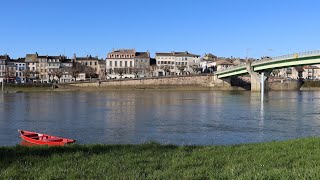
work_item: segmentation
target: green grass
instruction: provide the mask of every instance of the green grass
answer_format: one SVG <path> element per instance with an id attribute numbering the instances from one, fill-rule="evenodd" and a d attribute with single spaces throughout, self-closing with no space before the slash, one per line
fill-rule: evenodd
<path id="1" fill-rule="evenodd" d="M 320 138 L 306 138 L 304 139 L 292 140 L 281 142 L 275 142 L 229 146 L 184 146 L 160 145 L 156 143 L 152 143 L 139 145 L 74 145 L 63 147 L 24 147 L 20 146 L 12 147 L 0 147 L 0 179 L 86 179 L 320 179 Z"/>

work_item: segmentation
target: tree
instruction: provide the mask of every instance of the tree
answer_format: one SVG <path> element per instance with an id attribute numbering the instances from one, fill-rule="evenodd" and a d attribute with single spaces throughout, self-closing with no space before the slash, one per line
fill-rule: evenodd
<path id="1" fill-rule="evenodd" d="M 198 74 L 199 70 L 201 73 L 202 69 L 203 68 L 199 68 L 198 65 L 192 65 L 188 66 L 193 70 L 193 73 Z"/>
<path id="2" fill-rule="evenodd" d="M 73 62 L 73 65 L 71 69 L 71 74 L 72 76 L 75 80 L 76 82 L 76 77 L 81 73 L 84 71 L 84 66 L 77 62 Z"/>
<path id="3" fill-rule="evenodd" d="M 85 69 L 86 76 L 87 74 L 90 78 L 90 82 L 92 80 L 92 76 L 95 76 L 96 74 L 96 73 L 95 69 L 89 66 L 86 66 Z"/>
<path id="4" fill-rule="evenodd" d="M 31 71 L 29 69 L 25 69 L 23 72 L 26 82 L 27 84 L 29 77 L 30 79 L 31 73 Z"/>
<path id="5" fill-rule="evenodd" d="M 138 75 L 141 71 L 141 69 L 139 68 L 135 68 L 131 71 L 134 73 L 136 79 L 137 77 L 138 79 Z"/>
<path id="6" fill-rule="evenodd" d="M 55 75 L 58 79 L 58 83 L 60 83 L 60 80 L 64 73 L 64 72 L 63 68 L 58 68 L 60 69 L 56 69 L 54 70 L 55 74 Z"/>
<path id="7" fill-rule="evenodd" d="M 151 75 L 151 78 L 153 76 L 155 71 L 157 70 L 157 66 L 155 65 L 150 65 L 147 69 L 148 73 L 149 71 Z"/>
<path id="8" fill-rule="evenodd" d="M 15 71 L 13 67 L 5 67 L 5 78 L 7 79 L 7 83 L 8 83 L 10 78 L 14 78 L 15 76 Z"/>
<path id="9" fill-rule="evenodd" d="M 169 71 L 170 73 L 170 67 L 167 65 L 163 65 L 159 68 L 162 69 L 165 73 L 166 76 Z"/>
<path id="10" fill-rule="evenodd" d="M 280 75 L 280 70 L 278 69 L 274 69 L 270 75 L 271 75 L 275 77 L 279 77 Z"/>
<path id="11" fill-rule="evenodd" d="M 119 74 L 120 78 L 124 77 L 123 76 L 124 70 L 123 68 L 118 68 L 114 70 L 116 71 L 115 72 Z"/>
<path id="12" fill-rule="evenodd" d="M 39 73 L 40 75 L 39 71 L 31 71 L 30 73 L 32 76 L 33 77 L 38 80 L 39 80 Z"/>
<path id="13" fill-rule="evenodd" d="M 185 71 L 186 66 L 180 65 L 182 66 L 178 66 L 178 70 L 180 71 L 180 75 L 183 75 L 184 69 Z"/>

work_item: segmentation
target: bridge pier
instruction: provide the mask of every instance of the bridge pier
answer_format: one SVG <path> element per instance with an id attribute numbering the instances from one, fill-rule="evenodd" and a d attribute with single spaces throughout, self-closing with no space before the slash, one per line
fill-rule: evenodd
<path id="1" fill-rule="evenodd" d="M 271 71 L 261 71 L 260 73 L 254 72 L 254 71 L 251 65 L 251 61 L 247 61 L 246 64 L 246 68 L 248 72 L 251 76 L 251 91 L 254 92 L 260 91 L 261 93 L 261 101 L 265 100 L 264 99 L 264 94 L 268 89 L 268 83 L 267 85 L 266 81 L 270 75 Z"/>
<path id="2" fill-rule="evenodd" d="M 268 84 L 266 82 L 267 78 L 268 78 L 270 73 L 266 72 L 261 72 L 261 73 L 255 76 L 252 76 L 251 74 L 251 91 L 254 92 L 258 92 L 262 90 L 263 88 L 264 92 L 268 90 Z M 258 75 L 258 79 L 257 77 Z"/>

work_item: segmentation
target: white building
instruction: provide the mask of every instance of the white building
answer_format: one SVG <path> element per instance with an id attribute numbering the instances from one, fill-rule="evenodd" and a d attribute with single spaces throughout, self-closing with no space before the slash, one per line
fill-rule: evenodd
<path id="1" fill-rule="evenodd" d="M 198 55 L 192 54 L 186 51 L 187 52 L 181 52 L 161 53 L 156 53 L 156 64 L 158 68 L 158 76 L 177 75 L 179 75 L 189 73 L 193 71 L 191 66 L 197 66 L 197 68 L 200 64 L 200 55 Z"/>
<path id="2" fill-rule="evenodd" d="M 113 50 L 112 52 L 108 53 L 106 60 L 106 71 L 108 75 L 108 78 L 116 79 L 123 78 L 134 78 L 133 70 L 135 65 L 134 66 L 135 54 L 136 53 L 135 49 L 120 49 L 118 50 Z"/>
<path id="3" fill-rule="evenodd" d="M 26 73 L 25 75 L 27 68 L 27 66 L 24 60 L 25 59 L 18 59 L 20 60 L 11 61 L 14 63 L 15 69 L 15 75 L 16 79 L 15 79 L 17 83 L 26 83 Z"/>

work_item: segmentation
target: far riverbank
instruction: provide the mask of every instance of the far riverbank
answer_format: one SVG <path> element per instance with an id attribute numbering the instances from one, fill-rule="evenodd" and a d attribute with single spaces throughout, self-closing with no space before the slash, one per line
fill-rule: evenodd
<path id="1" fill-rule="evenodd" d="M 177 77 L 167 78 L 145 79 L 127 79 L 115 80 L 93 81 L 78 82 L 57 84 L 6 84 L 4 90 L 5 93 L 16 92 L 52 92 L 59 91 L 57 92 L 66 91 L 102 91 L 125 90 L 165 90 L 200 91 L 250 91 L 250 84 L 247 82 L 242 82 L 237 79 L 230 83 L 221 82 L 217 84 L 218 83 L 213 83 L 211 76 L 192 76 L 188 77 Z M 320 90 L 320 81 L 300 81 L 296 80 L 276 81 L 272 80 L 268 82 L 268 87 L 270 91 L 280 91 L 303 90 Z"/>

